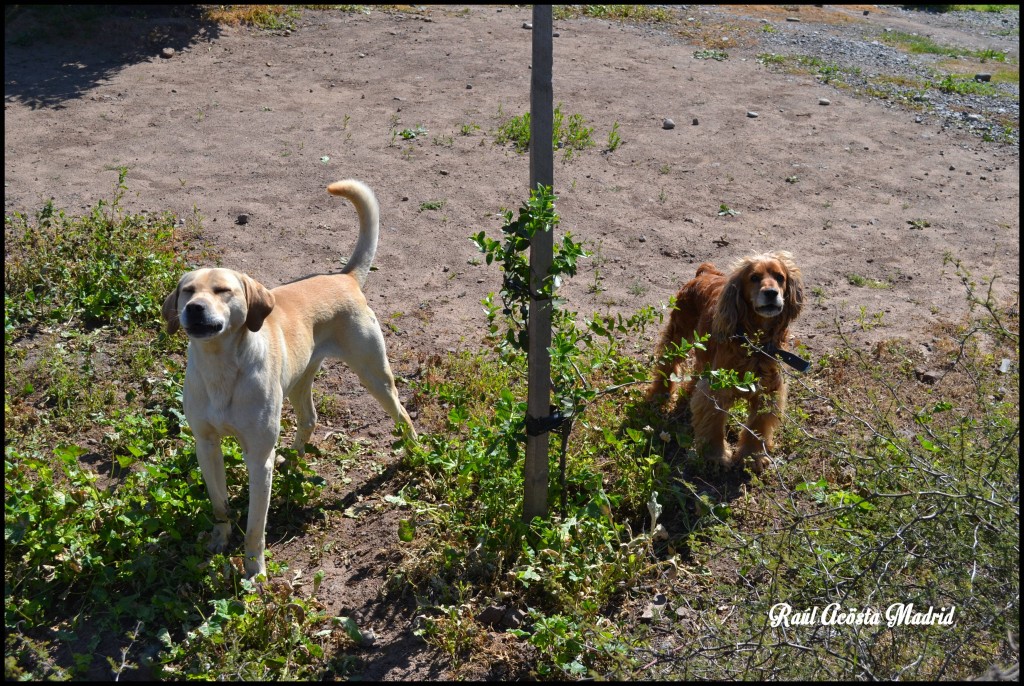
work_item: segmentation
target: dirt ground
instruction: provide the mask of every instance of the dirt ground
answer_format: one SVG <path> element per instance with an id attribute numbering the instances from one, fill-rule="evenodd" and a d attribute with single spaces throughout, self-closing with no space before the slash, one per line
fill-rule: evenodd
<path id="1" fill-rule="evenodd" d="M 396 375 L 414 377 L 430 355 L 480 346 L 485 322 L 480 299 L 501 286 L 497 268 L 484 266 L 467 236 L 482 229 L 497 237 L 502 208 L 517 208 L 527 196 L 529 157 L 492 141 L 503 118 L 529 109 L 531 9 L 522 7 L 447 6 L 413 13 L 305 11 L 294 31 L 266 32 L 212 25 L 186 13 L 126 14 L 98 35 L 19 43 L 5 27 L 5 211 L 35 211 L 49 198 L 72 213 L 111 197 L 119 165 L 129 167 L 127 208 L 202 217 L 201 236 L 225 265 L 246 272 L 269 287 L 338 266 L 355 241 L 355 212 L 324 189 L 333 180 L 354 176 L 373 187 L 381 204 L 382 232 L 367 295 L 383 326 Z M 595 146 L 554 167 L 561 226 L 595 251 L 561 292 L 572 310 L 630 314 L 645 305 L 663 306 L 703 260 L 723 265 L 751 252 L 791 250 L 802 269 L 810 303 L 793 331 L 815 359 L 837 346 L 837 321 L 858 346 L 898 337 L 928 348 L 936 322 L 958 318 L 967 309 L 962 287 L 942 258 L 949 252 L 978 277 L 998 276 L 997 290 L 1006 298 L 1019 291 L 1019 150 L 960 131 L 915 122 L 915 114 L 853 96 L 802 75 L 772 74 L 756 61 L 757 45 L 732 50 L 725 61 L 693 58 L 695 47 L 670 28 L 632 26 L 594 18 L 555 21 L 554 94 L 564 113 L 580 113 L 594 129 Z M 401 556 L 394 513 L 381 498 L 401 487 L 400 477 L 365 468 L 346 497 L 372 507 L 359 519 L 336 517 L 335 552 L 319 562 L 328 574 L 319 596 L 335 614 L 350 614 L 377 633 L 376 646 L 364 652 L 363 679 L 444 679 L 446 664 L 410 632 L 415 608 L 379 601 L 384 574 Z M 318 428 L 314 441 L 339 430 L 386 447 L 387 417 L 359 388 L 354 375 L 337 365 L 328 367 L 318 386 L 339 395 L 338 420 Z M 275 529 L 273 511 L 267 537 L 275 556 L 296 568 L 309 560 L 304 540 Z M 874 30 L 898 19 L 875 7 L 867 17 L 854 10 L 830 10 Z M 973 47 L 987 40 L 944 27 L 940 39 Z M 623 143 L 613 152 L 602 152 L 614 123 Z M 852 274 L 887 287 L 853 286 Z M 637 340 L 636 353 L 650 352 L 653 340 Z M 426 129 L 410 141 L 393 132 Z M 898 29 L 911 31 L 913 19 L 899 16 Z M 723 203 L 739 214 L 718 216 Z M 805 19 L 806 30 L 829 30 Z"/>

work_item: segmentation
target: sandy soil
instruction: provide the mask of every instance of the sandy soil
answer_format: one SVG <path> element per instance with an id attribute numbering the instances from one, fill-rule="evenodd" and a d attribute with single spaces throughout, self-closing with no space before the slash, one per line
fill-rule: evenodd
<path id="1" fill-rule="evenodd" d="M 480 299 L 501 286 L 498 270 L 481 264 L 468 236 L 482 229 L 497 237 L 500 208 L 517 208 L 527 195 L 528 157 L 493 143 L 493 133 L 506 116 L 524 113 L 529 103 L 530 9 L 453 6 L 417 14 L 306 12 L 294 31 L 269 33 L 205 24 L 196 17 L 169 13 L 122 17 L 100 35 L 26 43 L 5 39 L 5 210 L 33 211 L 48 198 L 72 213 L 110 196 L 120 164 L 130 168 L 125 205 L 133 210 L 173 210 L 183 219 L 201 215 L 201 236 L 225 265 L 247 272 L 268 287 L 336 267 L 354 243 L 356 224 L 352 208 L 328 196 L 324 187 L 338 178 L 359 177 L 376 191 L 382 210 L 382 237 L 366 293 L 384 328 L 395 373 L 412 377 L 431 354 L 479 346 L 485 321 Z M 838 321 L 858 346 L 899 337 L 928 346 L 934 325 L 966 311 L 963 290 L 942 256 L 955 255 L 978 277 L 997 275 L 1001 294 L 1019 291 L 1019 149 L 915 122 L 915 115 L 823 85 L 809 76 L 773 74 L 756 62 L 757 45 L 731 50 L 728 60 L 694 59 L 694 46 L 673 31 L 581 18 L 555 22 L 555 99 L 565 113 L 581 113 L 593 127 L 596 146 L 555 167 L 561 226 L 595 251 L 562 291 L 573 310 L 630 314 L 645 305 L 663 306 L 703 260 L 723 265 L 752 252 L 787 248 L 802 267 L 811 303 L 793 329 L 815 359 L 836 346 Z M 412 607 L 379 600 L 384 573 L 401 556 L 393 513 L 380 498 L 402 484 L 369 468 L 354 478 L 346 503 L 360 499 L 377 507 L 359 519 L 333 516 L 330 536 L 338 545 L 320 563 L 328 574 L 320 596 L 333 612 L 353 615 L 377 632 L 377 645 L 365 652 L 365 679 L 443 678 L 444 663 L 411 634 Z M 318 428 L 316 440 L 339 430 L 386 446 L 387 420 L 346 369 L 331 365 L 318 386 L 339 394 L 335 424 Z M 303 538 L 275 529 L 272 511 L 268 539 L 275 555 L 296 567 L 308 560 Z M 875 8 L 867 18 L 847 13 L 847 21 L 883 27 L 887 11 Z M 612 153 L 601 152 L 616 121 L 623 144 Z M 884 289 L 851 285 L 851 274 L 886 284 Z M 392 132 L 419 127 L 428 132 L 408 141 Z M 637 340 L 636 353 L 650 352 L 652 340 Z M 718 216 L 722 203 L 739 215 Z M 805 20 L 806 30 L 832 30 Z"/>

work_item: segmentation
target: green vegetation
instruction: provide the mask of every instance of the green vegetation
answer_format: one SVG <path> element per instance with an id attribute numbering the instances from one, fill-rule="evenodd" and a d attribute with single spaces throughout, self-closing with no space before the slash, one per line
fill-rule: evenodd
<path id="1" fill-rule="evenodd" d="M 302 15 L 299 6 L 281 5 L 216 5 L 206 9 L 206 17 L 211 21 L 228 24 L 245 24 L 266 30 L 290 30 L 295 28 L 295 21 Z"/>
<path id="2" fill-rule="evenodd" d="M 973 50 L 939 44 L 929 37 L 917 34 L 894 30 L 881 33 L 877 36 L 881 42 L 893 46 L 911 53 L 974 57 L 983 61 L 992 60 L 1002 62 L 1006 60 L 1006 53 L 992 49 Z"/>
<path id="3" fill-rule="evenodd" d="M 827 62 L 817 57 L 801 55 L 781 55 L 773 53 L 761 53 L 755 58 L 762 64 L 779 68 L 791 73 L 815 74 L 823 82 L 832 84 L 841 87 L 847 85 L 842 81 L 843 77 L 860 76 L 861 72 L 860 67 L 847 67 L 834 63 Z"/>
<path id="4" fill-rule="evenodd" d="M 728 58 L 728 54 L 725 50 L 715 49 L 698 49 L 693 54 L 694 59 L 712 59 L 718 61 L 723 61 Z"/>
<path id="5" fill-rule="evenodd" d="M 584 17 L 621 21 L 640 22 L 652 22 L 671 23 L 675 21 L 675 16 L 665 8 L 646 5 L 558 5 L 553 7 L 553 18 L 557 20 Z"/>
<path id="6" fill-rule="evenodd" d="M 506 211 L 500 240 L 473 235 L 486 263 L 501 267 L 501 294 L 486 297 L 488 346 L 428 363 L 416 387 L 423 440 L 402 458 L 398 494 L 384 498 L 400 510 L 396 528 L 403 556 L 387 577 L 389 592 L 414 596 L 417 634 L 447 658 L 456 678 L 471 663 L 504 661 L 515 674 L 544 678 L 661 679 L 964 679 L 1019 660 L 1019 316 L 1014 295 L 999 301 L 993 281 L 979 283 L 951 256 L 944 263 L 962 286 L 971 311 L 962 321 L 937 324 L 927 358 L 920 345 L 892 340 L 863 351 L 837 322 L 842 345 L 817 359 L 810 373 L 790 377 L 790 400 L 773 466 L 763 477 L 720 473 L 693 456 L 688 424 L 652 410 L 642 397 L 653 361 L 635 347 L 659 321 L 659 312 L 645 307 L 632 316 L 578 315 L 558 299 L 558 288 L 588 253 L 564 234 L 542 294 L 555 298 L 551 381 L 567 440 L 551 442 L 551 518 L 522 523 L 527 247 L 535 233 L 558 228 L 553 195 L 534 192 L 517 217 Z M 212 523 L 190 433 L 180 414 L 184 339 L 158 333 L 160 303 L 183 269 L 187 249 L 171 215 L 130 215 L 118 203 L 126 181 L 122 169 L 113 200 L 75 218 L 46 205 L 35 217 L 5 216 L 5 675 L 9 680 L 128 677 L 136 668 L 159 679 L 337 679 L 359 674 L 361 649 L 373 638 L 350 617 L 329 615 L 319 601 L 324 575 L 316 569 L 290 569 L 271 556 L 267 583 L 243 581 L 237 557 L 207 553 L 203 540 Z M 274 480 L 273 515 L 317 551 L 335 533 L 328 514 L 339 506 L 318 471 L 354 461 L 360 446 L 335 442 L 330 452 L 313 450 Z M 771 627 L 768 613 L 781 602 L 796 610 L 833 605 L 883 613 L 879 624 Z M 954 611 L 954 625 L 888 626 L 883 614 L 897 602 Z M 231 501 L 238 510 L 246 483 L 239 447 L 225 443 Z M 521 612 L 506 632 L 482 620 L 482 609 L 501 605 Z M 853 326 L 876 327 L 880 318 L 863 312 Z M 718 374 L 714 383 L 744 385 L 753 381 Z"/>
<path id="7" fill-rule="evenodd" d="M 553 111 L 553 143 L 556 149 L 563 149 L 563 161 L 568 161 L 577 152 L 595 145 L 592 136 L 594 127 L 587 127 L 583 116 L 577 113 L 566 117 L 562 111 L 560 102 Z M 495 142 L 499 145 L 512 142 L 517 152 L 522 153 L 529 149 L 530 137 L 530 112 L 509 118 L 500 125 L 495 135 Z"/>
<path id="8" fill-rule="evenodd" d="M 851 273 L 846 276 L 849 284 L 855 286 L 879 289 L 883 289 L 891 287 L 891 283 L 887 281 L 872 279 L 856 273 Z"/>
<path id="9" fill-rule="evenodd" d="M 999 13 L 1019 8 L 1018 5 L 989 4 L 963 5 L 927 5 L 904 5 L 905 9 L 930 11 L 935 12 L 962 11 L 974 11 Z"/>
<path id="10" fill-rule="evenodd" d="M 213 523 L 190 436 L 180 411 L 184 339 L 156 332 L 163 297 L 172 291 L 185 266 L 180 235 L 173 215 L 127 214 L 120 206 L 127 171 L 122 167 L 112 201 L 99 203 L 85 216 L 71 218 L 48 203 L 32 218 L 16 213 L 5 216 L 5 670 L 6 679 L 110 678 L 142 663 L 157 677 L 298 678 L 345 672 L 347 658 L 335 648 L 352 644 L 345 626 L 334 627 L 311 597 L 300 596 L 295 585 L 262 591 L 242 582 L 238 559 L 207 553 L 200 539 Z M 302 505 L 315 497 L 322 483 L 302 461 L 297 471 L 282 478 L 277 497 Z M 238 445 L 225 445 L 232 483 L 244 481 Z M 264 650 L 270 639 L 280 647 L 273 654 Z M 271 562 L 274 577 L 287 568 Z M 106 666 L 93 660 L 98 653 L 107 658 Z"/>
<path id="11" fill-rule="evenodd" d="M 957 77 L 951 74 L 947 74 L 939 82 L 931 84 L 940 91 L 947 93 L 954 93 L 962 95 L 995 95 L 998 91 L 992 84 L 983 82 L 978 82 L 969 77 Z"/>
<path id="12" fill-rule="evenodd" d="M 446 200 L 442 199 L 441 200 L 425 201 L 420 204 L 420 211 L 429 210 L 438 210 L 443 208 L 446 204 Z"/>
<path id="13" fill-rule="evenodd" d="M 621 144 L 621 137 L 618 132 L 619 124 L 616 120 L 609 132 L 608 137 L 608 143 L 606 149 L 609 152 L 614 152 Z"/>

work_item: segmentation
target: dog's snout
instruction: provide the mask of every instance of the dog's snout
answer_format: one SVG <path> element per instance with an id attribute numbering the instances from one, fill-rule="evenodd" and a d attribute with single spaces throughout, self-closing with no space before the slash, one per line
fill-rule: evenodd
<path id="1" fill-rule="evenodd" d="M 779 295 L 779 290 L 771 288 L 767 288 L 762 291 L 762 293 L 765 299 L 777 299 Z"/>
<path id="2" fill-rule="evenodd" d="M 205 303 L 194 301 L 188 303 L 185 308 L 185 312 L 190 316 L 202 316 L 205 312 Z"/>

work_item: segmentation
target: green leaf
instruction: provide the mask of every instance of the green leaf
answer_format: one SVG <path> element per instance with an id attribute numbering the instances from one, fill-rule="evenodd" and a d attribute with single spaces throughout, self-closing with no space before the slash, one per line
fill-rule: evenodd
<path id="1" fill-rule="evenodd" d="M 411 542 L 415 537 L 415 524 L 409 520 L 404 519 L 399 521 L 398 530 L 399 539 L 404 542 Z"/>

